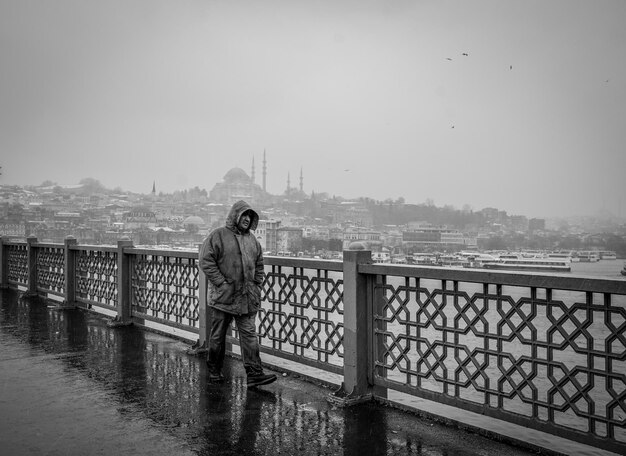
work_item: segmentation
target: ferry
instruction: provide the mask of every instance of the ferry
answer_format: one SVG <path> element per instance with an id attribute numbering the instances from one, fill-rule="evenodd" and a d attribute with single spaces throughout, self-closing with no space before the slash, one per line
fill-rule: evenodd
<path id="1" fill-rule="evenodd" d="M 617 258 L 617 256 L 615 252 L 613 251 L 603 250 L 605 251 L 599 251 L 599 256 L 601 260 L 616 260 Z"/>
<path id="2" fill-rule="evenodd" d="M 552 252 L 548 252 L 546 255 L 547 258 L 551 258 L 558 259 L 567 260 L 571 262 L 578 262 L 581 260 L 571 251 L 554 251 Z"/>
<path id="3" fill-rule="evenodd" d="M 468 263 L 466 259 L 458 255 L 452 254 L 442 254 L 437 257 L 436 262 L 437 266 L 444 266 L 461 267 Z"/>
<path id="4" fill-rule="evenodd" d="M 412 258 L 412 264 L 430 266 L 437 265 L 436 255 L 431 253 L 413 253 Z"/>
<path id="5" fill-rule="evenodd" d="M 386 252 L 372 252 L 371 255 L 372 259 L 374 263 L 389 263 L 391 259 L 390 254 Z"/>
<path id="6" fill-rule="evenodd" d="M 596 262 L 600 260 L 600 257 L 597 251 L 580 251 L 576 252 L 576 254 L 577 259 L 578 258 L 580 262 Z"/>
<path id="7" fill-rule="evenodd" d="M 482 264 L 482 268 L 504 270 L 558 272 L 571 272 L 571 262 L 565 259 L 547 258 L 524 258 L 518 255 L 502 255 L 493 261 L 486 261 Z"/>
<path id="8" fill-rule="evenodd" d="M 463 267 L 468 268 L 481 268 L 485 262 L 492 262 L 497 261 L 498 258 L 496 256 L 486 253 L 470 251 L 461 251 L 458 255 L 466 260 L 463 264 Z"/>

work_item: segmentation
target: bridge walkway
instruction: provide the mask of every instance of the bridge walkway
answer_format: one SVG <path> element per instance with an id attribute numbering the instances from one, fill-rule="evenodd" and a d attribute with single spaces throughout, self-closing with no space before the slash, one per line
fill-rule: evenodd
<path id="1" fill-rule="evenodd" d="M 135 327 L 109 328 L 103 315 L 81 310 L 55 310 L 45 301 L 37 298 L 25 299 L 15 290 L 0 290 L 0 449 L 7 455 L 238 455 L 441 455 L 475 456 L 496 455 L 523 456 L 538 453 L 532 449 L 523 448 L 381 404 L 369 403 L 347 408 L 338 408 L 326 400 L 332 390 L 323 384 L 280 372 L 277 383 L 263 387 L 247 389 L 240 359 L 228 358 L 226 369 L 227 381 L 220 385 L 209 384 L 203 359 L 186 355 L 188 344 Z"/>

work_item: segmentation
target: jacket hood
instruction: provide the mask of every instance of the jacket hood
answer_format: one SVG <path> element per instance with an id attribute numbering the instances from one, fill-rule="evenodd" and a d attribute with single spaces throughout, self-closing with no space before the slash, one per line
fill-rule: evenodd
<path id="1" fill-rule="evenodd" d="M 249 230 L 254 230 L 258 227 L 259 216 L 256 211 L 254 211 L 248 203 L 242 200 L 235 202 L 231 208 L 227 217 L 225 226 L 233 231 L 237 231 L 237 225 L 241 216 L 244 212 L 249 211 L 251 216 L 251 221 L 250 225 Z"/>

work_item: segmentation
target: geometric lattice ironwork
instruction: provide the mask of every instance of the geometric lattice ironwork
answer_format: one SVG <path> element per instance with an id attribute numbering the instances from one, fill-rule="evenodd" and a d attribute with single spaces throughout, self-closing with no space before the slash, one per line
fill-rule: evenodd
<path id="1" fill-rule="evenodd" d="M 86 250 L 82 249 L 76 252 L 76 294 L 77 300 L 88 302 L 96 303 L 104 306 L 113 307 L 117 305 L 117 253 L 115 250 L 92 249 Z"/>
<path id="2" fill-rule="evenodd" d="M 178 324 L 197 328 L 199 315 L 198 302 L 198 293 L 199 275 L 197 263 L 197 258 L 170 256 L 171 253 L 167 255 L 157 254 L 140 254 L 132 255 L 131 289 L 132 297 L 132 313 L 146 314 L 157 319 Z"/>
<path id="3" fill-rule="evenodd" d="M 65 286 L 64 267 L 64 246 L 58 247 L 37 247 L 37 288 L 46 292 L 63 295 Z"/>
<path id="4" fill-rule="evenodd" d="M 422 280 L 418 277 L 398 277 L 382 276 L 375 288 L 380 300 L 375 304 L 376 383 L 467 409 L 565 435 L 576 440 L 593 440 L 596 445 L 615 450 L 626 442 L 626 296 L 607 293 L 584 293 L 559 289 L 557 279 L 543 287 L 507 287 L 505 282 L 488 284 L 466 283 L 454 280 Z"/>
<path id="5" fill-rule="evenodd" d="M 25 286 L 28 284 L 28 251 L 26 243 L 10 243 L 4 245 L 5 252 L 8 256 L 7 265 L 8 263 L 8 279 L 9 283 L 17 284 Z"/>
<path id="6" fill-rule="evenodd" d="M 265 276 L 262 287 L 262 306 L 258 318 L 258 331 L 262 346 L 280 352 L 280 356 L 289 355 L 297 357 L 300 362 L 318 365 L 325 370 L 332 366 L 339 367 L 343 365 L 343 280 L 341 272 L 319 268 L 293 267 L 273 264 L 265 266 Z"/>

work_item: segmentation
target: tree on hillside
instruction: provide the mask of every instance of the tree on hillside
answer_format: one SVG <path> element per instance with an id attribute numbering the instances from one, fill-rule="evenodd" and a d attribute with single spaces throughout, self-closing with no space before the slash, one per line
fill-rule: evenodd
<path id="1" fill-rule="evenodd" d="M 97 180 L 93 178 L 84 178 L 78 183 L 83 186 L 83 190 L 85 194 L 102 193 L 106 191 L 105 187 Z"/>

